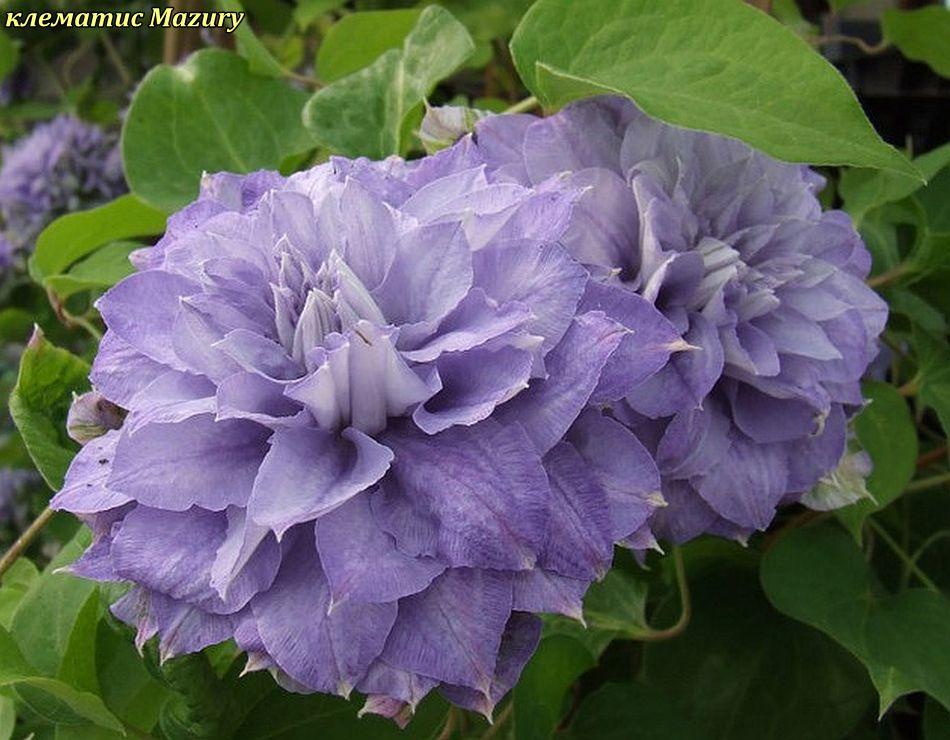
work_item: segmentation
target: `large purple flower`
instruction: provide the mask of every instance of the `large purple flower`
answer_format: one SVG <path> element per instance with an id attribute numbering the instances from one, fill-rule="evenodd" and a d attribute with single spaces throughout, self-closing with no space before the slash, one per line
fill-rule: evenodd
<path id="1" fill-rule="evenodd" d="M 88 442 L 77 456 L 53 505 L 85 517 L 95 533 L 94 545 L 73 568 L 81 576 L 134 583 L 114 611 L 138 628 L 139 641 L 158 635 L 163 656 L 192 651 L 232 636 L 249 655 L 249 668 L 270 668 L 289 689 L 347 694 L 354 689 L 369 695 L 365 710 L 402 718 L 435 686 L 455 703 L 487 713 L 516 680 L 540 633 L 539 611 L 579 616 L 582 593 L 609 567 L 614 540 L 650 538 L 644 524 L 655 505 L 659 477 L 646 451 L 623 426 L 581 413 L 593 395 L 612 396 L 615 352 L 638 352 L 636 366 L 623 364 L 624 380 L 652 376 L 682 344 L 672 326 L 643 300 L 635 332 L 587 304 L 587 272 L 558 245 L 579 194 L 571 188 L 489 184 L 470 144 L 415 163 L 338 160 L 286 179 L 271 173 L 206 178 L 199 200 L 171 218 L 164 239 L 135 258 L 140 271 L 112 288 L 97 304 L 108 327 L 90 378 L 99 394 L 129 411 L 122 426 Z M 606 425 L 604 446 L 562 440 L 569 428 Z M 640 470 L 637 485 L 617 483 L 622 474 Z"/>
<path id="2" fill-rule="evenodd" d="M 37 236 L 47 224 L 62 214 L 94 206 L 115 198 L 126 190 L 116 139 L 95 126 L 70 116 L 62 115 L 49 122 L 36 126 L 31 133 L 2 150 L 2 167 L 0 171 L 0 215 L 7 241 L 16 249 L 30 249 Z"/>
<path id="3" fill-rule="evenodd" d="M 475 130 L 481 159 L 488 163 L 490 180 L 538 187 L 556 180 L 585 190 L 562 242 L 598 281 L 588 288 L 589 305 L 626 324 L 618 309 L 636 293 L 661 310 L 695 351 L 678 353 L 662 371 L 631 390 L 620 403 L 598 404 L 610 418 L 622 420 L 654 454 L 662 474 L 662 493 L 668 504 L 652 518 L 659 534 L 680 542 L 705 531 L 740 537 L 769 525 L 778 504 L 797 500 L 838 464 L 845 450 L 847 415 L 862 403 L 859 379 L 876 352 L 876 339 L 886 322 L 886 305 L 864 283 L 871 259 L 847 215 L 839 211 L 822 212 L 816 195 L 824 180 L 806 167 L 780 163 L 736 141 L 672 127 L 646 117 L 631 102 L 618 98 L 600 98 L 577 103 L 546 120 L 528 116 L 488 118 Z"/>

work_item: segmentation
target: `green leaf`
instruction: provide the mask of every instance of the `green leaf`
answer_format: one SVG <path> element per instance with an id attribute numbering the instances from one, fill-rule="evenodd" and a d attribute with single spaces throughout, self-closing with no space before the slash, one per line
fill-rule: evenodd
<path id="1" fill-rule="evenodd" d="M 873 469 L 867 481 L 867 487 L 874 499 L 865 499 L 837 511 L 837 515 L 860 543 L 863 522 L 870 514 L 887 506 L 900 495 L 915 473 L 918 444 L 916 430 L 906 401 L 892 386 L 882 383 L 866 383 L 863 388 L 864 395 L 870 402 L 855 420 L 855 429 L 858 440 L 871 457 Z"/>
<path id="2" fill-rule="evenodd" d="M 946 319 L 939 309 L 933 306 L 915 293 L 905 289 L 896 288 L 889 291 L 887 295 L 888 302 L 892 311 L 904 315 L 913 323 L 931 334 L 942 335 L 946 332 L 948 327 Z"/>
<path id="3" fill-rule="evenodd" d="M 871 613 L 868 625 L 867 639 L 872 658 L 875 662 L 892 666 L 915 685 L 942 703 L 944 707 L 950 709 L 950 662 L 946 658 L 950 653 L 950 600 L 933 591 L 921 589 L 910 589 L 894 597 L 882 600 Z"/>
<path id="4" fill-rule="evenodd" d="M 561 635 L 553 635 L 544 638 L 522 674 L 513 692 L 515 740 L 547 740 L 561 721 L 565 694 L 580 675 L 596 665 L 594 657 L 582 644 L 569 637 Z"/>
<path id="5" fill-rule="evenodd" d="M 49 278 L 63 273 L 75 262 L 111 242 L 160 234 L 166 229 L 166 214 L 148 205 L 133 195 L 125 195 L 107 204 L 90 210 L 64 215 L 54 221 L 42 231 L 37 240 L 35 251 L 30 260 L 30 272 L 37 282 L 45 285 Z"/>
<path id="6" fill-rule="evenodd" d="M 648 625 L 645 616 L 648 588 L 646 583 L 627 572 L 614 568 L 601 581 L 594 583 L 585 595 L 583 609 L 584 623 L 561 616 L 546 616 L 544 635 L 549 636 L 560 635 L 569 637 L 582 644 L 595 659 L 599 658 L 609 643 L 616 639 L 640 639 L 652 631 Z"/>
<path id="7" fill-rule="evenodd" d="M 0 740 L 8 740 L 12 738 L 16 722 L 16 716 L 15 703 L 11 698 L 4 696 L 0 696 Z"/>
<path id="8" fill-rule="evenodd" d="M 374 715 L 357 718 L 357 703 L 322 694 L 303 695 L 290 693 L 278 688 L 268 674 L 256 673 L 239 679 L 236 687 L 240 707 L 246 711 L 233 737 L 243 740 L 311 740 L 319 736 L 320 740 L 354 740 L 358 738 L 371 738 L 375 740 L 430 740 L 437 738 L 446 721 L 448 705 L 434 693 L 422 701 L 406 730 L 400 730 L 394 722 Z"/>
<path id="9" fill-rule="evenodd" d="M 298 0 L 293 12 L 293 18 L 298 28 L 302 30 L 307 28 L 316 20 L 325 14 L 340 7 L 344 4 L 345 0 Z"/>
<path id="10" fill-rule="evenodd" d="M 59 680 L 41 676 L 27 660 L 13 638 L 6 630 L 0 629 L 0 688 L 11 688 L 16 699 L 46 720 L 55 724 L 76 725 L 90 723 L 125 734 L 122 725 L 106 708 L 98 697 L 91 693 L 80 691 Z"/>
<path id="11" fill-rule="evenodd" d="M 567 736 L 571 740 L 586 740 L 593 738 L 600 740 L 708 740 L 709 735 L 704 734 L 694 722 L 683 713 L 668 694 L 652 686 L 638 683 L 608 683 L 585 698 L 569 728 Z"/>
<path id="12" fill-rule="evenodd" d="M 151 731 L 158 719 L 160 710 L 171 694 L 165 686 L 157 681 L 147 669 L 126 632 L 115 629 L 105 620 L 99 620 L 96 641 L 96 665 L 101 697 L 111 711 L 126 723 L 145 732 Z"/>
<path id="13" fill-rule="evenodd" d="M 950 9 L 939 6 L 931 6 L 909 11 L 889 9 L 882 14 L 881 25 L 884 39 L 897 46 L 904 55 L 910 59 L 927 63 L 936 73 L 950 78 Z"/>
<path id="14" fill-rule="evenodd" d="M 65 421 L 73 394 L 87 389 L 89 367 L 83 360 L 47 342 L 41 330 L 37 326 L 21 357 L 18 379 L 9 400 L 10 413 L 37 468 L 49 486 L 54 490 L 60 489 L 67 468 L 79 446 L 65 435 Z"/>
<path id="15" fill-rule="evenodd" d="M 31 587 L 20 603 L 13 619 L 10 632 L 41 674 L 52 677 L 73 674 L 73 678 L 80 675 L 80 667 L 64 665 L 68 654 L 73 659 L 78 657 L 74 637 L 89 639 L 88 622 L 88 601 L 95 596 L 95 583 L 56 571 L 76 559 L 92 540 L 89 530 L 83 527 L 60 552 Z M 89 672 L 83 674 L 83 679 L 89 686 Z M 80 617 L 85 617 L 86 622 L 81 622 Z"/>
<path id="16" fill-rule="evenodd" d="M 19 53 L 17 45 L 9 36 L 0 31 L 0 81 L 7 77 L 15 68 L 19 59 Z"/>
<path id="17" fill-rule="evenodd" d="M 443 6 L 463 23 L 478 42 L 486 42 L 509 37 L 516 27 L 520 19 L 532 4 L 532 0 L 442 0 L 439 4 Z M 426 0 L 427 5 L 432 0 Z"/>
<path id="18" fill-rule="evenodd" d="M 348 156 L 362 155 L 378 158 L 401 152 L 405 125 L 412 111 L 420 107 L 424 99 L 438 82 L 452 73 L 467 59 L 474 49 L 474 44 L 466 29 L 445 10 L 437 6 L 430 6 L 423 10 L 411 32 L 404 39 L 401 48 L 387 50 L 370 65 L 321 89 L 310 99 L 304 110 L 304 122 L 315 138 L 332 149 Z"/>
<path id="19" fill-rule="evenodd" d="M 934 592 L 912 589 L 893 596 L 885 595 L 876 584 L 862 553 L 843 531 L 830 524 L 794 529 L 781 538 L 764 556 L 761 568 L 763 589 L 776 609 L 829 635 L 856 656 L 866 667 L 880 695 L 881 715 L 900 695 L 925 689 L 945 705 L 950 706 L 950 675 L 944 657 L 950 649 L 950 602 Z"/>
<path id="20" fill-rule="evenodd" d="M 233 32 L 236 46 L 239 54 L 247 60 L 249 70 L 253 73 L 275 77 L 282 77 L 285 73 L 284 69 L 255 34 L 246 16 L 244 20 Z M 230 12 L 244 12 L 244 7 L 239 0 L 215 0 L 215 4 L 220 10 Z"/>
<path id="21" fill-rule="evenodd" d="M 950 167 L 945 167 L 939 172 L 934 174 L 926 186 L 917 191 L 916 198 L 923 208 L 926 215 L 927 225 L 932 232 L 945 235 L 950 233 Z"/>
<path id="22" fill-rule="evenodd" d="M 148 73 L 138 87 L 124 122 L 121 145 L 125 172 L 132 191 L 145 201 L 167 212 L 180 208 L 196 197 L 202 172 L 226 171 L 244 173 L 266 168 L 275 169 L 285 157 L 307 150 L 312 144 L 300 121 L 300 112 L 307 94 L 273 78 L 253 74 L 248 68 L 247 62 L 235 54 L 218 49 L 204 49 L 193 54 L 180 66 L 159 65 Z"/>
<path id="23" fill-rule="evenodd" d="M 677 125 L 738 138 L 782 160 L 818 164 L 846 164 L 892 170 L 920 177 L 904 156 L 882 141 L 866 118 L 851 89 L 835 69 L 792 32 L 740 0 L 574 0 L 538 0 L 526 14 L 512 39 L 512 54 L 525 85 L 547 106 L 557 106 L 580 97 L 611 92 L 630 95 L 647 114 Z"/>
<path id="24" fill-rule="evenodd" d="M 68 685 L 55 679 L 40 677 L 31 677 L 10 681 L 7 685 L 12 687 L 17 699 L 38 715 L 47 721 L 58 725 L 73 725 L 92 724 L 102 728 L 124 734 L 124 729 L 121 723 L 111 714 L 98 697 L 91 693 L 79 691 Z"/>
<path id="25" fill-rule="evenodd" d="M 950 740 L 950 711 L 946 710 L 935 701 L 929 699 L 925 702 L 923 725 L 923 740 Z"/>
<path id="26" fill-rule="evenodd" d="M 370 65 L 387 50 L 401 48 L 403 43 L 418 21 L 422 10 L 415 8 L 400 10 L 368 11 L 346 15 L 330 27 L 319 48 L 316 60 L 316 70 L 320 79 L 326 82 L 333 82 Z"/>
<path id="27" fill-rule="evenodd" d="M 24 557 L 19 557 L 4 574 L 0 583 L 0 626 L 9 631 L 15 612 L 23 598 L 39 577 L 39 572 L 31 561 Z"/>
<path id="28" fill-rule="evenodd" d="M 689 571 L 694 605 L 693 616 L 686 630 L 675 639 L 645 645 L 644 680 L 669 697 L 671 709 L 692 721 L 704 740 L 800 740 L 839 740 L 855 726 L 873 699 L 872 689 L 860 665 L 835 643 L 823 635 L 775 612 L 763 595 L 753 568 L 731 564 L 727 559 L 711 558 L 690 565 Z"/>
<path id="29" fill-rule="evenodd" d="M 845 169 L 842 173 L 838 188 L 843 199 L 845 208 L 859 226 L 870 211 L 886 203 L 899 201 L 913 194 L 923 187 L 923 183 L 916 177 L 909 177 L 898 173 L 865 169 Z M 930 180 L 950 164 L 950 142 L 912 160 L 913 164 L 926 180 Z"/>
<path id="30" fill-rule="evenodd" d="M 129 260 L 130 253 L 145 246 L 139 242 L 117 241 L 108 244 L 100 248 L 88 257 L 74 265 L 64 274 L 51 276 L 45 280 L 46 285 L 62 299 L 85 290 L 109 288 L 135 271 Z"/>
<path id="31" fill-rule="evenodd" d="M 915 330 L 913 334 L 914 347 L 918 356 L 920 379 L 919 401 L 925 406 L 934 409 L 946 434 L 950 434 L 950 349 L 945 340 L 925 331 Z"/>

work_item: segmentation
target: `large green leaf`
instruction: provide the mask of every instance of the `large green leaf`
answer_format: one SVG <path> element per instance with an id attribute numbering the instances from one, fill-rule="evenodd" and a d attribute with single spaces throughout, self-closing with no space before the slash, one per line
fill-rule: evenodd
<path id="1" fill-rule="evenodd" d="M 855 655 L 866 667 L 879 693 L 882 715 L 898 696 L 918 690 L 926 690 L 946 706 L 950 706 L 950 676 L 944 659 L 950 649 L 950 602 L 934 592 L 912 589 L 893 596 L 886 594 L 877 584 L 862 553 L 843 531 L 831 524 L 791 530 L 766 553 L 761 565 L 761 581 L 768 598 L 778 610 L 826 633 Z"/>
<path id="2" fill-rule="evenodd" d="M 196 197 L 202 172 L 226 171 L 245 173 L 264 168 L 276 169 L 285 157 L 305 151 L 311 146 L 311 141 L 300 120 L 300 112 L 307 95 L 279 80 L 251 73 L 246 61 L 232 53 L 217 49 L 205 49 L 194 54 L 178 67 L 161 65 L 151 70 L 142 81 L 134 96 L 123 126 L 121 146 L 126 177 L 134 193 L 151 204 L 170 213 Z"/>
<path id="3" fill-rule="evenodd" d="M 422 701 L 406 730 L 400 730 L 392 721 L 373 715 L 357 718 L 358 702 L 322 694 L 304 695 L 289 693 L 278 688 L 268 674 L 257 673 L 238 679 L 236 688 L 239 704 L 244 712 L 243 719 L 232 736 L 244 740 L 311 740 L 318 737 L 322 740 L 353 740 L 357 738 L 371 738 L 375 740 L 430 740 L 437 738 L 447 719 L 448 707 L 440 697 L 431 695 Z"/>
<path id="4" fill-rule="evenodd" d="M 567 636 L 555 634 L 544 638 L 522 674 L 512 694 L 514 709 L 514 728 L 516 740 L 547 740 L 561 721 L 564 697 L 568 689 L 580 675 L 596 664 L 595 658 L 580 642 Z"/>
<path id="5" fill-rule="evenodd" d="M 143 247 L 142 243 L 127 241 L 116 241 L 105 245 L 74 265 L 64 274 L 50 276 L 44 283 L 62 299 L 85 290 L 109 288 L 135 271 L 129 259 L 130 253 Z"/>
<path id="6" fill-rule="evenodd" d="M 913 344 L 918 358 L 920 386 L 919 399 L 924 406 L 932 408 L 937 415 L 946 434 L 950 434 L 950 347 L 945 339 L 938 333 L 932 333 L 915 327 L 913 334 Z"/>
<path id="7" fill-rule="evenodd" d="M 859 664 L 835 643 L 819 633 L 773 611 L 763 595 L 753 568 L 717 557 L 690 561 L 689 573 L 694 606 L 692 619 L 685 631 L 673 640 L 646 644 L 644 680 L 668 697 L 669 708 L 692 722 L 704 740 L 800 740 L 839 740 L 855 725 L 873 700 L 873 691 Z"/>
<path id="8" fill-rule="evenodd" d="M 73 263 L 90 254 L 110 242 L 160 234 L 164 231 L 166 223 L 165 213 L 150 206 L 133 195 L 125 195 L 103 206 L 62 216 L 46 227 L 38 237 L 35 250 L 30 260 L 30 273 L 37 282 L 46 286 L 49 279 L 65 272 Z"/>
<path id="9" fill-rule="evenodd" d="M 0 582 L 0 626 L 9 630 L 15 612 L 24 596 L 39 577 L 39 573 L 34 564 L 25 557 L 21 557 L 13 563 L 9 569 L 4 573 Z"/>
<path id="10" fill-rule="evenodd" d="M 782 160 L 820 164 L 844 164 L 892 170 L 918 176 L 912 165 L 874 132 L 850 88 L 833 67 L 790 30 L 739 0 L 539 0 L 523 18 L 512 40 L 512 51 L 518 71 L 528 88 L 547 106 L 557 106 L 579 97 L 611 92 L 630 95 L 648 114 L 677 125 L 736 137 Z"/>
<path id="11" fill-rule="evenodd" d="M 923 183 L 917 178 L 893 172 L 859 168 L 844 170 L 839 181 L 839 192 L 843 199 L 845 208 L 859 226 L 869 211 L 890 202 L 895 202 L 911 195 L 923 187 Z M 950 164 L 950 142 L 912 160 L 914 165 L 925 179 L 930 180 Z"/>
<path id="12" fill-rule="evenodd" d="M 404 41 L 416 24 L 422 11 L 416 8 L 399 10 L 358 12 L 344 16 L 330 28 L 320 45 L 316 61 L 316 68 L 319 78 L 326 82 L 332 82 L 368 66 L 386 51 L 402 47 Z"/>
<path id="13" fill-rule="evenodd" d="M 866 383 L 863 388 L 864 395 L 870 402 L 855 420 L 855 429 L 858 439 L 871 458 L 873 469 L 867 481 L 868 490 L 874 498 L 863 500 L 839 510 L 837 514 L 859 542 L 863 523 L 870 514 L 887 506 L 899 496 L 915 473 L 918 443 L 915 427 L 906 401 L 892 386 L 882 383 Z"/>
<path id="14" fill-rule="evenodd" d="M 80 637 L 89 642 L 89 648 L 95 650 L 88 621 L 88 602 L 95 597 L 95 583 L 57 571 L 77 558 L 92 540 L 89 530 L 83 527 L 62 549 L 22 599 L 14 615 L 10 631 L 20 647 L 29 655 L 31 663 L 44 675 L 54 677 L 69 676 L 89 686 L 94 686 L 94 680 L 86 662 L 83 666 L 65 665 L 67 656 L 72 650 L 70 661 L 75 662 L 82 647 L 75 644 Z M 85 614 L 87 621 L 79 619 Z"/>
<path id="15" fill-rule="evenodd" d="M 400 48 L 389 48 L 369 66 L 343 78 L 318 91 L 308 102 L 304 111 L 304 121 L 314 137 L 330 148 L 345 155 L 381 158 L 401 151 L 405 124 L 410 113 L 419 107 L 425 98 L 438 82 L 456 70 L 474 50 L 474 43 L 463 25 L 438 5 L 423 9 L 410 33 L 404 39 Z"/>
<path id="16" fill-rule="evenodd" d="M 925 705 L 923 727 L 923 740 L 950 740 L 950 712 L 932 700 L 928 700 Z"/>
<path id="17" fill-rule="evenodd" d="M 89 367 L 84 361 L 65 350 L 55 347 L 46 340 L 38 326 L 22 354 L 17 382 L 9 401 L 10 413 L 37 468 L 53 491 L 61 487 L 66 470 L 79 446 L 66 436 L 65 426 L 66 416 L 74 393 L 87 390 Z"/>
<path id="18" fill-rule="evenodd" d="M 699 729 L 703 725 L 687 717 L 676 704 L 674 697 L 647 683 L 609 683 L 584 699 L 568 730 L 568 737 L 572 740 L 588 740 L 592 738 L 599 740 L 708 740 L 709 736 Z"/>
<path id="19" fill-rule="evenodd" d="M 938 6 L 930 6 L 911 11 L 886 10 L 882 16 L 881 23 L 884 38 L 898 47 L 905 56 L 913 60 L 924 62 L 940 75 L 950 78 L 950 9 Z"/>
<path id="20" fill-rule="evenodd" d="M 592 585 L 585 596 L 583 607 L 583 622 L 561 616 L 549 616 L 545 618 L 544 636 L 564 635 L 571 638 L 583 645 L 594 659 L 598 659 L 609 643 L 616 639 L 641 639 L 652 631 L 645 618 L 648 587 L 644 581 L 615 567 L 600 581 Z"/>
<path id="21" fill-rule="evenodd" d="M 112 731 L 124 732 L 122 725 L 108 710 L 97 696 L 77 689 L 59 680 L 45 677 L 38 672 L 25 657 L 22 650 L 7 631 L 0 627 L 0 688 L 10 689 L 17 700 L 48 722 L 64 725 L 82 725 L 90 723 Z"/>

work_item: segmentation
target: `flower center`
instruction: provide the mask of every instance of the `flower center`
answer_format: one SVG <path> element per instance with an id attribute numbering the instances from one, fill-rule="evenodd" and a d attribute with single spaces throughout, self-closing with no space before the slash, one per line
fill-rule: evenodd
<path id="1" fill-rule="evenodd" d="M 363 319 L 381 327 L 387 323 L 379 307 L 367 289 L 335 250 L 316 271 L 305 258 L 288 245 L 284 245 L 276 282 L 271 285 L 274 297 L 276 333 L 281 344 L 292 358 L 306 367 L 309 372 L 314 370 L 313 350 L 324 346 L 327 337 L 332 334 L 347 332 Z"/>

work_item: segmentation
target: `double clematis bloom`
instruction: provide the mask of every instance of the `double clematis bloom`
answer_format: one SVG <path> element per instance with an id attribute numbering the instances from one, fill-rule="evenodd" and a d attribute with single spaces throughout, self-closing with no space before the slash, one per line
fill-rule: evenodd
<path id="1" fill-rule="evenodd" d="M 402 720 L 435 687 L 456 704 L 488 713 L 515 681 L 540 636 L 539 611 L 579 616 L 583 592 L 610 566 L 613 542 L 651 543 L 647 520 L 658 503 L 659 475 L 647 451 L 621 423 L 585 409 L 592 400 L 614 401 L 655 374 L 684 343 L 670 322 L 638 295 L 621 295 L 622 322 L 609 315 L 587 273 L 558 243 L 571 226 L 580 191 L 561 182 L 542 187 L 489 182 L 472 140 L 416 163 L 336 160 L 286 179 L 272 173 L 206 177 L 199 200 L 172 217 L 162 241 L 134 257 L 139 271 L 112 288 L 97 304 L 108 327 L 90 376 L 96 392 L 73 415 L 75 431 L 85 442 L 52 505 L 81 516 L 94 530 L 94 544 L 72 568 L 79 576 L 133 584 L 113 611 L 137 628 L 140 643 L 156 635 L 164 658 L 232 638 L 249 654 L 248 669 L 267 668 L 290 690 L 367 694 L 366 710 Z M 118 430 L 121 413 L 100 419 L 106 401 L 128 412 Z"/>
<path id="2" fill-rule="evenodd" d="M 663 370 L 631 389 L 618 403 L 591 398 L 604 415 L 624 423 L 654 455 L 662 475 L 662 493 L 669 506 L 657 510 L 651 521 L 659 535 L 681 542 L 704 532 L 742 538 L 769 525 L 778 505 L 799 500 L 838 465 L 846 449 L 846 417 L 862 404 L 859 380 L 877 351 L 877 338 L 887 319 L 886 305 L 864 284 L 871 258 L 846 213 L 822 211 L 816 195 L 825 181 L 806 167 L 780 163 L 731 139 L 676 128 L 648 118 L 627 100 L 607 97 L 575 103 L 553 117 L 511 116 L 485 119 L 476 128 L 479 155 L 492 181 L 540 188 L 551 182 L 584 190 L 562 243 L 593 275 L 588 305 L 633 328 L 619 308 L 636 293 L 661 311 L 696 351 L 677 353 Z"/>
<path id="3" fill-rule="evenodd" d="M 3 255 L 16 250 L 31 249 L 37 236 L 48 223 L 66 213 L 96 206 L 113 199 L 126 191 L 117 140 L 98 127 L 70 116 L 62 115 L 49 122 L 36 126 L 30 134 L 3 148 L 0 172 L 0 217 L 3 223 Z"/>

